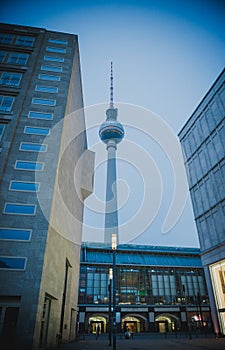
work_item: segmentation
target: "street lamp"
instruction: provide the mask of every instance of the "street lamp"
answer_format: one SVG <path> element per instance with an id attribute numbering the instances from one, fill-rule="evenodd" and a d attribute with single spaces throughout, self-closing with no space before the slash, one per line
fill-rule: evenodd
<path id="1" fill-rule="evenodd" d="M 201 299 L 200 294 L 201 293 L 197 292 L 197 299 L 199 307 L 200 315 L 200 326 L 202 329 L 203 323 L 202 310 L 201 303 Z"/>
<path id="2" fill-rule="evenodd" d="M 186 313 L 187 327 L 189 338 L 190 339 L 192 339 L 191 333 L 189 320 L 188 317 L 188 313 L 187 300 L 186 296 L 185 285 L 182 285 L 184 297 L 185 299 L 185 307 Z"/>
<path id="3" fill-rule="evenodd" d="M 112 305 L 111 307 L 112 297 L 112 285 L 113 273 L 113 269 L 111 268 L 109 268 L 109 283 L 108 287 L 109 295 L 109 346 L 111 346 L 111 340 L 112 320 L 111 311 Z"/>
<path id="4" fill-rule="evenodd" d="M 116 350 L 116 256 L 117 240 L 117 236 L 116 234 L 112 234 L 112 243 L 113 261 L 113 350 Z"/>

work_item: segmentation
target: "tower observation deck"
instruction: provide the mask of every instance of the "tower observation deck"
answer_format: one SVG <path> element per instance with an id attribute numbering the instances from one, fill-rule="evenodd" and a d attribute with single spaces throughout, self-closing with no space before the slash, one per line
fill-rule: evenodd
<path id="1" fill-rule="evenodd" d="M 117 234 L 117 241 L 119 244 L 118 225 L 118 219 L 117 196 L 117 187 L 116 180 L 117 182 L 116 169 L 116 154 L 117 146 L 122 140 L 124 136 L 124 129 L 122 124 L 117 121 L 118 109 L 114 108 L 113 93 L 113 74 L 112 61 L 111 64 L 110 89 L 110 105 L 106 112 L 106 121 L 101 124 L 99 131 L 99 136 L 102 141 L 106 144 L 106 148 L 108 153 L 107 168 L 106 200 L 105 221 L 105 226 L 104 243 L 111 245 L 112 239 L 112 234 Z"/>

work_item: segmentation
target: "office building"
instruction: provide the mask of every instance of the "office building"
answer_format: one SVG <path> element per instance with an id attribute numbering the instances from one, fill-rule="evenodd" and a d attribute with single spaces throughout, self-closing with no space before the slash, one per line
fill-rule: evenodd
<path id="1" fill-rule="evenodd" d="M 225 180 L 225 77 L 225 70 L 223 70 L 204 97 L 182 129 L 179 134 L 180 141 L 182 145 L 194 215 L 200 243 L 202 262 L 204 267 L 215 332 L 225 335 Z"/>
<path id="2" fill-rule="evenodd" d="M 200 250 L 196 248 L 162 247 L 158 246 L 146 246 L 127 244 L 120 244 L 116 250 L 116 323 L 117 333 L 122 333 L 128 326 L 131 331 L 136 333 L 147 332 L 164 332 L 168 325 L 168 331 L 173 332 L 187 330 L 187 324 L 191 325 L 193 331 L 204 326 L 211 331 L 211 319 L 204 274 L 200 256 Z M 112 250 L 106 243 L 83 243 L 81 255 L 79 291 L 79 331 L 81 335 L 88 332 L 95 333 L 98 324 L 102 333 L 108 332 L 110 323 L 109 306 L 110 275 L 109 271 L 113 264 Z"/>
<path id="3" fill-rule="evenodd" d="M 10 346 L 13 340 L 18 349 L 39 349 L 56 346 L 59 341 L 65 342 L 75 339 L 77 308 L 80 251 L 83 215 L 83 201 L 92 191 L 94 155 L 87 148 L 82 92 L 78 39 L 77 35 L 45 30 L 46 29 L 1 23 L 0 28 L 0 144 L 0 237 L 1 241 L 0 256 L 0 328 L 1 342 Z"/>

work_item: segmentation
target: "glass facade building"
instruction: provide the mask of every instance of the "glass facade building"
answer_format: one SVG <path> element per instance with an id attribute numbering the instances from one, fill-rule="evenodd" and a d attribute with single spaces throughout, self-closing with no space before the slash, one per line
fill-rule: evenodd
<path id="1" fill-rule="evenodd" d="M 179 136 L 183 151 L 194 215 L 198 233 L 200 245 L 202 262 L 204 267 L 208 291 L 212 312 L 212 316 L 215 332 L 225 335 L 225 227 L 225 120 L 225 70 L 223 70 L 191 116 L 180 132 Z"/>
<path id="2" fill-rule="evenodd" d="M 151 246 L 119 245 L 116 254 L 116 297 L 117 331 L 122 331 L 128 324 L 135 332 L 164 331 L 164 327 L 167 323 L 170 331 L 186 329 L 187 321 L 194 327 L 200 326 L 196 321 L 201 319 L 209 328 L 211 323 L 209 304 L 204 274 L 198 248 L 155 247 Z M 109 318 L 108 314 L 110 297 L 109 290 L 110 281 L 109 270 L 112 266 L 112 251 L 108 246 L 103 244 L 83 243 L 81 257 L 79 292 L 79 328 L 80 332 L 94 331 L 99 323 L 103 333 L 108 331 Z"/>

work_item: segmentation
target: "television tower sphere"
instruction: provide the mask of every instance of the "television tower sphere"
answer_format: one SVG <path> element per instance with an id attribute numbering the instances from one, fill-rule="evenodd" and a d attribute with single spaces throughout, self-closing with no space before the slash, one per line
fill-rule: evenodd
<path id="1" fill-rule="evenodd" d="M 124 130 L 123 125 L 119 122 L 117 120 L 117 109 L 112 107 L 110 107 L 106 112 L 106 117 L 107 115 L 106 121 L 101 124 L 99 131 L 99 136 L 102 141 L 106 144 L 111 140 L 114 140 L 116 144 L 120 143 L 124 136 Z"/>

